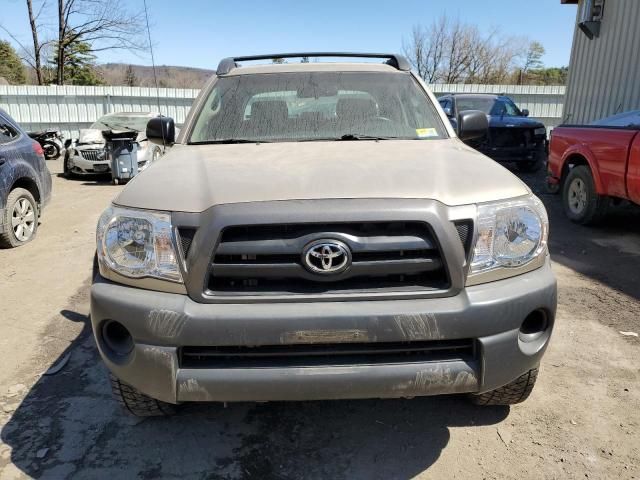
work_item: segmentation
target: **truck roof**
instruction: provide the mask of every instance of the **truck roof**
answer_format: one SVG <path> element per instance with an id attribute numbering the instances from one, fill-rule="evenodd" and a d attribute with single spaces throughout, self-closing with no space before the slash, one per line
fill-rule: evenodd
<path id="1" fill-rule="evenodd" d="M 280 73 L 305 72 L 352 72 L 375 72 L 398 73 L 398 69 L 386 64 L 378 63 L 364 62 L 358 63 L 336 62 L 310 63 L 294 63 L 274 64 L 252 65 L 244 67 L 237 67 L 229 71 L 225 76 L 231 76 L 257 74 Z"/>
<path id="2" fill-rule="evenodd" d="M 216 72 L 218 76 L 260 73 L 274 73 L 308 71 L 381 71 L 385 72 L 398 71 L 411 71 L 411 65 L 405 57 L 395 54 L 372 53 L 334 52 L 304 52 L 302 53 L 287 53 L 231 57 L 225 58 L 220 61 Z M 350 59 L 357 58 L 367 59 L 369 61 L 356 63 L 348 62 L 316 62 L 320 58 L 346 58 Z M 265 65 L 254 65 L 247 67 L 242 67 L 242 63 L 249 61 L 273 61 L 278 58 L 284 62 Z M 314 59 L 313 62 L 286 63 L 287 58 Z M 384 59 L 384 63 L 379 61 Z"/>

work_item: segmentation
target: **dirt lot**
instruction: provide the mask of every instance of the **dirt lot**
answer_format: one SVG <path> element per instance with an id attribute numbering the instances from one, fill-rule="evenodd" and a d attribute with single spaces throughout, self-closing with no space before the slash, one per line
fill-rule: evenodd
<path id="1" fill-rule="evenodd" d="M 0 480 L 20 478 L 130 478 L 265 479 L 322 478 L 342 479 L 477 478 L 638 478 L 640 474 L 640 340 L 619 331 L 640 332 L 640 209 L 621 210 L 599 229 L 576 227 L 564 219 L 557 197 L 542 194 L 542 174 L 523 177 L 545 201 L 551 216 L 551 247 L 560 289 L 557 327 L 531 399 L 513 408 L 476 408 L 457 397 L 354 401 L 186 406 L 176 418 L 139 420 L 126 416 L 111 399 L 105 370 L 95 351 L 87 318 L 89 281 L 96 218 L 120 187 L 90 180 L 69 181 L 55 176 L 62 166 L 56 161 L 48 163 L 54 175 L 54 193 L 36 241 L 18 250 L 0 252 Z M 64 365 L 57 373 L 43 375 L 49 368 Z"/>

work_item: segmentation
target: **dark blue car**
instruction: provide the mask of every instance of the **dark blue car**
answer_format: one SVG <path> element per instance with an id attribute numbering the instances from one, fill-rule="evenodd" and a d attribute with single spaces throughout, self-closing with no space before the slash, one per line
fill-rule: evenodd
<path id="1" fill-rule="evenodd" d="M 547 133 L 544 124 L 528 117 L 528 110 L 520 110 L 510 98 L 502 95 L 484 94 L 448 94 L 437 99 L 449 118 L 454 128 L 457 128 L 457 119 L 460 112 L 472 110 L 478 110 L 487 114 L 489 121 L 489 134 L 483 138 L 468 142 L 469 145 L 498 162 L 514 162 L 520 171 L 536 171 L 542 166 L 546 158 L 547 148 Z"/>
<path id="2" fill-rule="evenodd" d="M 45 162 L 44 153 L 39 143 L 30 138 L 6 112 L 0 109 L 0 248 L 10 248 L 22 245 L 30 241 L 35 237 L 43 207 L 48 203 L 51 195 L 51 176 Z"/>

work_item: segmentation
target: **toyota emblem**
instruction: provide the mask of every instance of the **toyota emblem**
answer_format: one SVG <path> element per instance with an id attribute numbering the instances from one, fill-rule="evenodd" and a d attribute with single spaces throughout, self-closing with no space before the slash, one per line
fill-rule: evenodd
<path id="1" fill-rule="evenodd" d="M 351 264 L 351 253 L 349 247 L 344 243 L 334 240 L 318 240 L 307 245 L 303 251 L 302 260 L 305 267 L 313 273 L 322 274 L 336 274 L 345 271 Z"/>

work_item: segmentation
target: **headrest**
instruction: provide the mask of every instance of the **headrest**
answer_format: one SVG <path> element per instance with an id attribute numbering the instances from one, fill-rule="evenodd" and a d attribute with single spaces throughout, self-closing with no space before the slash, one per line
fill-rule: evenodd
<path id="1" fill-rule="evenodd" d="M 280 121 L 285 121 L 288 117 L 288 109 L 286 101 L 282 100 L 259 100 L 253 102 L 251 106 L 251 121 L 259 120 Z"/>
<path id="2" fill-rule="evenodd" d="M 366 98 L 342 98 L 338 100 L 336 107 L 336 113 L 339 118 L 368 118 L 378 116 L 376 103 L 372 99 Z"/>

